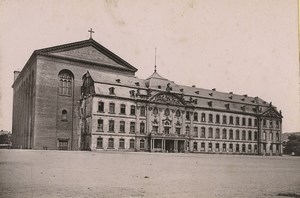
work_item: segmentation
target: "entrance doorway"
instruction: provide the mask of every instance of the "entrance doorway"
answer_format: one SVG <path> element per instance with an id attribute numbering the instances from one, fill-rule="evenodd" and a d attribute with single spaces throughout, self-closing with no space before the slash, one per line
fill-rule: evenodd
<path id="1" fill-rule="evenodd" d="M 184 143 L 186 141 L 181 140 L 178 140 L 178 152 L 185 152 Z"/>
<path id="2" fill-rule="evenodd" d="M 165 148 L 166 152 L 174 152 L 174 140 L 166 140 L 165 143 Z"/>

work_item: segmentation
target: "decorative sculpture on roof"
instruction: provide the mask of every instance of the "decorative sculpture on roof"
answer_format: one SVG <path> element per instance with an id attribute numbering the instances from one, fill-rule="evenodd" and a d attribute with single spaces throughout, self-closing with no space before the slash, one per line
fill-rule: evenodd
<path id="1" fill-rule="evenodd" d="M 178 105 L 183 105 L 183 102 L 177 97 L 173 95 L 169 94 L 158 94 L 154 96 L 152 96 L 154 97 L 150 99 L 150 101 L 155 102 L 164 103 Z"/>
<path id="2" fill-rule="evenodd" d="M 172 90 L 171 86 L 170 88 L 170 83 L 168 83 L 166 88 L 166 92 L 167 90 L 168 92 Z"/>

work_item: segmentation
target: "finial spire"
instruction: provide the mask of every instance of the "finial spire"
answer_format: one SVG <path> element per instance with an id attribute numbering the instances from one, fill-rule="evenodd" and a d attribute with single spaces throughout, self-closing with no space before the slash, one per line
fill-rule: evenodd
<path id="1" fill-rule="evenodd" d="M 156 63 L 156 47 L 155 49 L 155 68 L 154 72 L 156 72 L 156 66 L 157 68 Z"/>
<path id="2" fill-rule="evenodd" d="M 92 39 L 92 34 L 95 33 L 92 29 L 91 27 L 90 30 L 87 31 L 90 33 L 90 39 Z"/>

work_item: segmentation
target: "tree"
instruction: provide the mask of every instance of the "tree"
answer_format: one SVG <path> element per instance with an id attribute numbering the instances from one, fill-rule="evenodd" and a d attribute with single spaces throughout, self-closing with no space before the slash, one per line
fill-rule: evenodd
<path id="1" fill-rule="evenodd" d="M 286 144 L 286 148 L 285 146 L 284 153 L 286 154 L 290 154 L 294 153 L 295 155 L 300 156 L 300 136 L 298 135 L 290 135 L 288 138 L 288 142 Z"/>

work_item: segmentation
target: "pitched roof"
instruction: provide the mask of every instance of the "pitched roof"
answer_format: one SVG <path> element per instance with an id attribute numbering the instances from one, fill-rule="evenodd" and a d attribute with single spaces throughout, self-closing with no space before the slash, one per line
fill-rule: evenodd
<path id="1" fill-rule="evenodd" d="M 119 69 L 126 70 L 133 72 L 135 72 L 138 70 L 136 68 L 109 50 L 94 40 L 90 38 L 91 39 L 70 43 L 56 46 L 37 50 L 34 51 L 34 54 L 66 59 L 73 60 L 95 64 L 97 65 L 114 67 Z"/>

